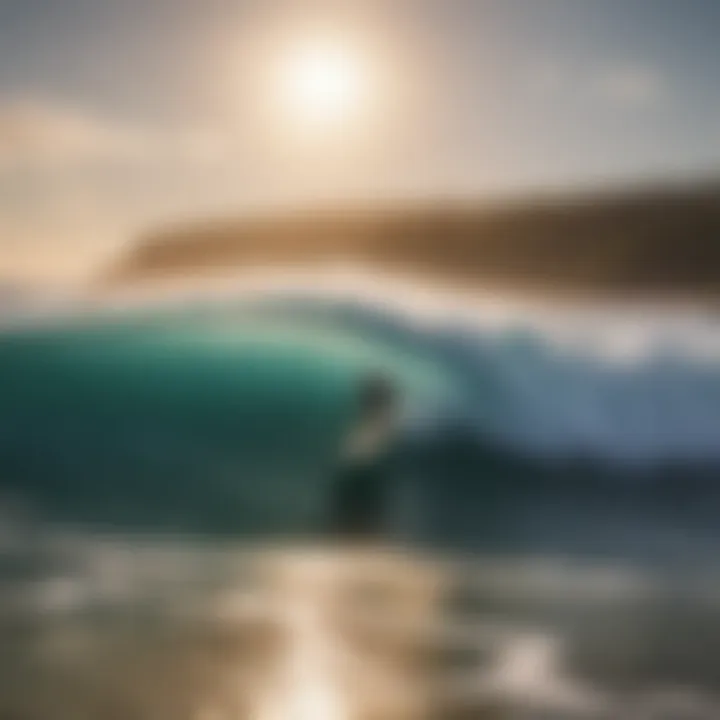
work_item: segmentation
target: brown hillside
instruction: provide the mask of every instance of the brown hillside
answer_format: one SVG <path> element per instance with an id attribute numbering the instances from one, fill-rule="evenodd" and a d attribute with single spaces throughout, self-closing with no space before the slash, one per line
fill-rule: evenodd
<path id="1" fill-rule="evenodd" d="M 496 208 L 445 205 L 395 209 L 297 213 L 284 216 L 209 222 L 161 231 L 143 239 L 108 274 L 114 282 L 132 282 L 234 266 L 300 263 L 349 259 L 390 270 L 415 271 L 446 279 L 479 282 L 490 280 L 514 285 L 594 290 L 611 289 L 632 292 L 682 292 L 710 294 L 720 293 L 720 186 L 675 190 L 636 192 L 595 198 L 515 204 Z"/>

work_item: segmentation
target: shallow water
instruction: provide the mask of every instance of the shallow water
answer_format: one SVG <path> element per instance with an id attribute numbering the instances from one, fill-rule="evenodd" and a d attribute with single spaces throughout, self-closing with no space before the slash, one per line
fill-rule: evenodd
<path id="1" fill-rule="evenodd" d="M 382 547 L 340 550 L 312 546 L 272 546 L 64 533 L 36 542 L 32 553 L 13 554 L 6 545 L 0 609 L 0 716 L 28 718 L 235 718 L 341 720 L 352 718 L 503 718 L 714 718 L 720 710 L 720 675 L 712 659 L 720 649 L 720 583 L 709 585 L 702 594 L 673 586 L 673 576 L 624 565 L 564 561 L 557 558 L 479 557 L 467 561 Z"/>

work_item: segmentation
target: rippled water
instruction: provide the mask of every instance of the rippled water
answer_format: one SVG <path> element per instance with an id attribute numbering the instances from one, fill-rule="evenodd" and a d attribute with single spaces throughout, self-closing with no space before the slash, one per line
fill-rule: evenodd
<path id="1" fill-rule="evenodd" d="M 720 648 L 720 582 L 708 580 L 704 588 L 675 586 L 673 576 L 636 567 L 545 558 L 486 557 L 462 560 L 381 547 L 343 550 L 315 547 L 249 546 L 241 544 L 63 533 L 36 538 L 33 550 L 5 547 L 0 615 L 0 716 L 27 718 L 233 718 L 339 720 L 354 718 L 646 718 L 715 718 L 720 710 L 720 674 L 713 660 Z"/>

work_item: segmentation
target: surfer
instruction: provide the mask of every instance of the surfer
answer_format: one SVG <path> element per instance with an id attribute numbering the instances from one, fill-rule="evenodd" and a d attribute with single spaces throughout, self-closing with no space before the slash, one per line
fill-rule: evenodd
<path id="1" fill-rule="evenodd" d="M 344 446 L 339 468 L 333 481 L 331 501 L 331 532 L 339 537 L 357 539 L 379 536 L 387 526 L 393 479 L 392 474 L 392 442 L 397 431 L 398 412 L 396 391 L 391 382 L 381 374 L 371 374 L 361 384 L 358 400 L 358 420 Z"/>

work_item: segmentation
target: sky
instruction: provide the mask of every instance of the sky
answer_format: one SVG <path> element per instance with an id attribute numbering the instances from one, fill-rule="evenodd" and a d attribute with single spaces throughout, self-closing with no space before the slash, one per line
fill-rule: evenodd
<path id="1" fill-rule="evenodd" d="M 98 259 L 151 228 L 188 219 L 241 214 L 263 208 L 334 202 L 446 197 L 489 197 L 530 193 L 546 188 L 572 188 L 712 175 L 720 165 L 720 2 L 713 0 L 335 0 L 0 0 L 0 274 L 70 271 L 90 258 Z M 327 41 L 351 59 L 361 87 L 343 116 L 319 122 L 299 100 L 291 104 L 285 75 L 298 62 L 298 48 Z"/>

